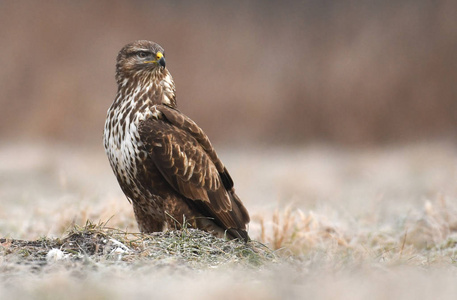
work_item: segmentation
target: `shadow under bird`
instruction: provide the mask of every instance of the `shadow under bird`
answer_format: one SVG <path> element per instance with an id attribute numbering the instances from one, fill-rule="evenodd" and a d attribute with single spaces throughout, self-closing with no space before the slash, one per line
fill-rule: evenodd
<path id="1" fill-rule="evenodd" d="M 104 131 L 104 147 L 110 163 L 122 190 L 133 206 L 135 216 L 141 232 L 150 233 L 170 229 L 179 228 L 185 224 L 210 232 L 216 236 L 249 241 L 246 225 L 250 222 L 249 214 L 235 192 L 232 179 L 226 168 L 217 155 L 207 136 L 197 124 L 177 109 L 174 81 L 166 66 L 164 49 L 159 45 L 151 41 L 139 40 L 124 46 L 117 56 L 116 75 L 118 90 L 115 100 L 108 111 Z"/>

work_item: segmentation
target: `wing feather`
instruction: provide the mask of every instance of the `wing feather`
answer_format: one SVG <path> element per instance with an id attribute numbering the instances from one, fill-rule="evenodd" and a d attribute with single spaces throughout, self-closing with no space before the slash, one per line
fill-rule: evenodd
<path id="1" fill-rule="evenodd" d="M 151 118 L 143 122 L 140 127 L 140 137 L 145 145 L 149 145 L 148 151 L 153 161 L 169 184 L 188 199 L 206 201 L 215 207 L 216 212 L 223 210 L 231 210 L 231 203 L 229 195 L 223 186 L 221 177 L 215 165 L 205 151 L 193 137 L 186 132 L 164 121 Z M 207 193 L 211 191 L 211 198 Z"/>
<path id="2" fill-rule="evenodd" d="M 217 168 L 219 172 L 224 172 L 225 167 L 224 166 L 218 157 L 212 145 L 207 136 L 199 126 L 192 120 L 188 117 L 181 113 L 177 110 L 169 107 L 165 105 L 156 105 L 157 109 L 163 114 L 168 121 L 174 125 L 179 128 L 185 128 L 185 130 L 197 140 L 200 145 L 206 152 L 214 163 Z"/>
<path id="3" fill-rule="evenodd" d="M 163 105 L 156 105 L 157 110 L 162 113 L 163 118 L 149 118 L 141 122 L 139 128 L 140 138 L 155 165 L 167 181 L 173 188 L 187 199 L 192 200 L 194 206 L 203 214 L 211 218 L 223 228 L 230 230 L 233 236 L 247 239 L 246 226 L 249 221 L 249 214 L 235 193 L 233 187 L 233 181 L 225 167 L 220 160 L 205 133 L 189 118 L 178 111 Z"/>

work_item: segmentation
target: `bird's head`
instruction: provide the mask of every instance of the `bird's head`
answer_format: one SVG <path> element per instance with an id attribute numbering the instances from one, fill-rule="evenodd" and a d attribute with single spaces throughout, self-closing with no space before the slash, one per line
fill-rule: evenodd
<path id="1" fill-rule="evenodd" d="M 145 40 L 139 40 L 124 46 L 117 56 L 116 73 L 116 79 L 119 84 L 122 80 L 130 78 L 136 75 L 141 76 L 141 74 L 149 74 L 153 72 L 164 72 L 166 66 L 164 49 L 156 43 Z"/>

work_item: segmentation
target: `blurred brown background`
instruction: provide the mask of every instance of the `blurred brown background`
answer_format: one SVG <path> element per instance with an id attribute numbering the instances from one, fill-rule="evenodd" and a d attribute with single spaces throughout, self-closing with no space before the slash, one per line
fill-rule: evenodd
<path id="1" fill-rule="evenodd" d="M 101 145 L 105 114 L 115 95 L 114 66 L 117 53 L 125 43 L 138 39 L 148 39 L 158 42 L 166 49 L 167 65 L 177 83 L 178 103 L 180 109 L 196 121 L 217 144 L 243 143 L 249 139 L 254 143 L 268 142 L 294 144 L 313 141 L 342 143 L 353 145 L 414 141 L 432 138 L 455 138 L 457 125 L 457 1 L 434 1 L 162 1 L 0 1 L 0 139 L 40 139 Z"/>

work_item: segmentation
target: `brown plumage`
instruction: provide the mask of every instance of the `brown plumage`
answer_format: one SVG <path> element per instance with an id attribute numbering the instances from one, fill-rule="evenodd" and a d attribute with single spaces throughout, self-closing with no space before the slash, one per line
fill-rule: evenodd
<path id="1" fill-rule="evenodd" d="M 249 240 L 246 227 L 249 222 L 249 214 L 234 190 L 232 180 L 227 170 L 218 157 L 207 136 L 191 119 L 177 110 L 175 88 L 173 80 L 165 65 L 164 49 L 154 42 L 140 40 L 127 45 L 119 52 L 116 66 L 117 96 L 108 111 L 104 133 L 104 144 L 111 166 L 124 193 L 132 203 L 135 215 L 140 231 L 148 233 L 181 227 L 186 222 L 191 226 L 205 230 L 219 236 Z"/>

